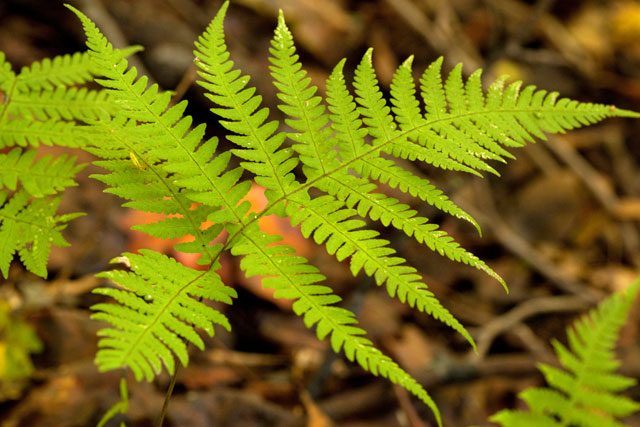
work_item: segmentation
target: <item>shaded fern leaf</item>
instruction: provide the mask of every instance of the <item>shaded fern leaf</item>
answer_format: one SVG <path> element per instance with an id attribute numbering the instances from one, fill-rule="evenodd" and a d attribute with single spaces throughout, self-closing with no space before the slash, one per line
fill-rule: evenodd
<path id="1" fill-rule="evenodd" d="M 0 147 L 23 146 L 30 145 L 36 148 L 39 144 L 75 147 L 82 147 L 91 139 L 82 123 L 88 120 L 95 120 L 99 114 L 112 112 L 115 107 L 112 100 L 108 100 L 106 92 L 99 92 L 77 87 L 93 80 L 96 74 L 92 61 L 88 52 L 59 56 L 52 59 L 47 58 L 28 67 L 23 67 L 18 74 L 12 71 L 11 66 L 5 59 L 4 54 L 0 52 L 0 94 L 2 98 L 0 110 Z M 136 46 L 115 51 L 114 55 L 123 58 L 137 51 Z"/>
<path id="2" fill-rule="evenodd" d="M 10 264 L 15 254 L 19 255 L 21 261 L 28 270 L 41 277 L 46 278 L 48 272 L 46 266 L 51 246 L 64 247 L 69 245 L 60 232 L 66 227 L 67 222 L 83 214 L 77 213 L 61 215 L 54 215 L 61 201 L 61 197 L 32 199 L 26 190 L 21 190 L 8 197 L 7 191 L 0 191 L 0 270 L 5 278 L 7 278 Z"/>
<path id="3" fill-rule="evenodd" d="M 201 328 L 213 337 L 215 324 L 231 329 L 227 317 L 197 299 L 202 298 L 231 304 L 237 292 L 223 284 L 219 276 L 213 271 L 203 272 L 191 269 L 166 256 L 150 250 L 142 249 L 139 254 L 126 254 L 112 262 L 124 261 L 133 272 L 118 270 L 100 273 L 98 277 L 108 278 L 123 288 L 102 287 L 95 289 L 94 293 L 105 295 L 115 299 L 119 304 L 100 303 L 92 306 L 92 318 L 110 323 L 114 327 L 100 330 L 101 339 L 95 361 L 101 371 L 126 367 L 131 369 L 138 381 L 144 378 L 150 381 L 161 372 L 163 364 L 170 374 L 175 370 L 174 354 L 185 367 L 189 361 L 185 341 L 192 343 L 202 350 L 205 344 L 194 328 Z"/>
<path id="4" fill-rule="evenodd" d="M 577 320 L 568 331 L 569 348 L 554 339 L 552 343 L 563 369 L 540 363 L 539 367 L 549 385 L 549 388 L 530 388 L 518 394 L 530 406 L 530 412 L 511 410 L 503 410 L 492 416 L 491 420 L 506 426 L 541 425 L 556 426 L 566 425 L 590 427 L 610 426 L 621 427 L 625 425 L 618 420 L 640 410 L 640 404 L 618 393 L 636 384 L 638 380 L 614 373 L 620 364 L 615 359 L 614 349 L 621 328 L 640 287 L 640 278 L 625 291 L 611 296 L 588 314 Z"/>
<path id="5" fill-rule="evenodd" d="M 57 56 L 53 58 L 46 58 L 41 61 L 37 61 L 29 66 L 22 67 L 20 73 L 16 76 L 17 80 L 15 84 L 17 92 L 40 91 L 40 90 L 51 91 L 60 87 L 65 87 L 80 85 L 92 81 L 97 71 L 87 52 L 78 52 L 76 53 Z M 118 55 L 122 57 L 128 56 L 142 49 L 138 46 L 132 46 L 124 49 L 118 50 Z"/>
<path id="6" fill-rule="evenodd" d="M 92 79 L 87 54 L 67 55 L 34 63 L 31 67 L 25 67 L 16 75 L 4 54 L 0 52 L 0 147 L 52 145 L 75 147 L 84 146 L 90 137 L 85 126 L 80 121 L 82 117 L 92 116 L 90 112 L 110 108 L 104 96 L 98 93 L 66 86 L 86 83 Z M 9 266 L 16 252 L 26 269 L 44 278 L 47 274 L 46 266 L 51 246 L 68 246 L 60 232 L 70 220 L 79 214 L 54 215 L 61 198 L 46 198 L 75 184 L 74 177 L 83 166 L 75 164 L 75 159 L 63 155 L 53 159 L 51 155 L 46 155 L 35 161 L 36 151 L 15 148 L 7 153 L 0 154 L 0 188 L 6 188 L 16 193 L 2 192 L 0 207 L 0 269 L 6 278 Z"/>
<path id="7" fill-rule="evenodd" d="M 34 162 L 36 151 L 32 150 L 23 151 L 19 148 L 15 148 L 6 154 L 0 154 L 0 188 L 5 187 L 15 192 L 18 181 L 28 193 L 35 197 L 42 197 L 55 194 L 67 187 L 77 185 L 73 178 L 85 166 L 75 164 L 75 158 L 61 155 L 52 160 L 52 155 L 46 155 Z"/>

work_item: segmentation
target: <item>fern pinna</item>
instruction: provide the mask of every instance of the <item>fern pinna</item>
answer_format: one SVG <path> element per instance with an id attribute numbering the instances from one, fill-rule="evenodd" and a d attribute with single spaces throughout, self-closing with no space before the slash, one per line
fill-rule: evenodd
<path id="1" fill-rule="evenodd" d="M 597 308 L 575 322 L 573 327 L 567 330 L 569 349 L 557 340 L 551 341 L 564 370 L 545 364 L 540 364 L 539 368 L 551 388 L 530 388 L 520 393 L 520 397 L 530 406 L 530 412 L 518 410 L 503 410 L 492 416 L 491 420 L 499 423 L 504 427 L 572 426 L 589 427 L 625 427 L 618 419 L 640 410 L 640 404 L 627 397 L 616 394 L 638 383 L 636 379 L 613 373 L 620 364 L 615 359 L 614 348 L 621 329 L 640 287 L 640 279 L 624 291 L 614 295 L 599 304 Z"/>
<path id="2" fill-rule="evenodd" d="M 229 3 L 225 3 L 197 43 L 195 54 L 202 86 L 235 149 L 220 153 L 217 138 L 205 139 L 204 124 L 196 125 L 184 114 L 186 102 L 170 106 L 170 94 L 140 78 L 85 15 L 72 8 L 83 23 L 91 56 L 101 76 L 96 80 L 106 88 L 118 111 L 103 111 L 92 124 L 96 136 L 87 149 L 103 159 L 97 163 L 111 173 L 96 177 L 110 186 L 107 191 L 129 200 L 124 206 L 169 215 L 168 219 L 136 228 L 161 238 L 191 235 L 193 240 L 175 246 L 178 251 L 200 254 L 199 263 L 209 267 L 204 271 L 192 270 L 161 254 L 147 250 L 117 258 L 132 270 L 101 273 L 121 286 L 100 288 L 96 292 L 113 297 L 118 304 L 96 304 L 94 317 L 112 324 L 103 331 L 96 360 L 101 370 L 129 367 L 138 379 L 152 379 L 165 366 L 170 373 L 175 371 L 174 356 L 187 364 L 186 341 L 203 346 L 195 326 L 213 334 L 213 324 L 230 327 L 224 315 L 202 302 L 203 298 L 229 303 L 237 295 L 216 274 L 223 251 L 242 257 L 240 266 L 247 276 L 261 275 L 263 287 L 275 290 L 275 297 L 294 300 L 293 309 L 309 328 L 315 325 L 319 339 L 329 338 L 332 348 L 366 369 L 406 388 L 429 406 L 441 424 L 438 408 L 425 390 L 396 363 L 377 349 L 358 326 L 354 313 L 337 305 L 340 301 L 319 270 L 289 247 L 279 243 L 282 237 L 262 231 L 257 220 L 271 213 L 286 218 L 340 261 L 348 260 L 353 275 L 363 271 L 397 298 L 449 325 L 475 346 L 472 337 L 428 289 L 415 268 L 408 265 L 379 233 L 367 227 L 367 219 L 398 229 L 442 255 L 483 271 L 505 284 L 484 262 L 458 245 L 450 236 L 406 205 L 378 190 L 380 183 L 399 189 L 441 210 L 477 225 L 474 220 L 428 181 L 403 168 L 397 158 L 424 162 L 436 167 L 472 173 L 495 172 L 487 161 L 511 158 L 506 148 L 520 146 L 545 132 L 560 132 L 615 116 L 636 116 L 631 112 L 602 105 L 577 103 L 515 83 L 504 88 L 505 78 L 499 79 L 483 94 L 479 71 L 464 82 L 459 66 L 442 82 L 439 59 L 423 73 L 419 88 L 426 110 L 421 111 L 409 58 L 397 69 L 391 89 L 391 107 L 384 99 L 372 66 L 372 50 L 367 51 L 355 72 L 353 96 L 343 76 L 343 60 L 334 69 L 327 83 L 326 100 L 319 96 L 298 60 L 293 39 L 281 13 L 271 46 L 270 69 L 287 127 L 270 117 L 247 77 L 234 67 L 225 43 L 223 20 Z M 253 182 L 263 186 L 269 203 L 261 212 L 251 214 L 245 197 Z M 239 167 L 229 167 L 231 155 L 240 159 Z M 217 236 L 223 243 L 210 244 Z"/>

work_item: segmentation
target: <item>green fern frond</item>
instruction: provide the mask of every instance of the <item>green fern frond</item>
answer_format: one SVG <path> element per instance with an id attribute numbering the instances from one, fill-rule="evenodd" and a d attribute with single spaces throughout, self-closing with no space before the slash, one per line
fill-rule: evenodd
<path id="1" fill-rule="evenodd" d="M 487 163 L 475 156 L 473 151 L 459 147 L 459 141 L 449 143 L 426 124 L 424 120 L 418 120 L 410 125 L 400 122 L 400 130 L 391 114 L 391 110 L 384 99 L 377 80 L 372 64 L 373 49 L 369 49 L 364 56 L 356 69 L 353 85 L 357 96 L 355 101 L 361 106 L 357 109 L 364 118 L 363 123 L 368 126 L 369 133 L 373 138 L 373 147 L 394 156 L 413 161 L 417 160 L 446 169 L 457 170 L 480 174 L 474 170 L 495 171 Z M 414 118 L 410 112 L 406 111 L 404 116 Z"/>
<path id="2" fill-rule="evenodd" d="M 118 414 L 126 414 L 128 411 L 129 403 L 127 382 L 126 382 L 125 378 L 121 378 L 120 385 L 120 400 L 113 405 L 101 418 L 98 423 L 96 427 L 103 427 L 114 417 Z M 125 427 L 124 422 L 122 422 L 120 427 Z"/>
<path id="3" fill-rule="evenodd" d="M 9 199 L 7 191 L 0 191 L 0 270 L 5 278 L 7 278 L 9 267 L 15 253 L 17 252 L 23 264 L 28 270 L 41 277 L 46 278 L 47 274 L 46 266 L 51 246 L 64 247 L 69 245 L 61 234 L 61 230 L 65 228 L 67 222 L 83 214 L 79 213 L 60 215 L 54 215 L 62 198 L 58 197 L 31 199 L 29 193 L 24 190 L 20 190 Z"/>
<path id="4" fill-rule="evenodd" d="M 159 238 L 194 236 L 192 241 L 175 246 L 176 250 L 202 254 L 198 262 L 209 267 L 205 273 L 185 268 L 167 257 L 149 251 L 125 257 L 134 272 L 115 271 L 103 274 L 127 289 L 99 291 L 115 298 L 118 304 L 98 304 L 96 317 L 109 321 L 113 326 L 103 330 L 97 362 L 103 370 L 129 366 L 138 378 L 152 379 L 163 367 L 174 372 L 174 354 L 186 365 L 186 342 L 200 344 L 194 326 L 229 325 L 221 318 L 200 320 L 194 325 L 170 304 L 189 297 L 192 282 L 222 290 L 229 303 L 230 295 L 214 271 L 224 250 L 242 258 L 240 266 L 247 276 L 261 275 L 264 288 L 274 289 L 276 297 L 294 300 L 293 309 L 321 339 L 328 337 L 335 352 L 344 349 L 346 356 L 374 374 L 380 374 L 405 387 L 425 402 L 441 422 L 436 406 L 421 386 L 363 336 L 353 313 L 336 306 L 340 301 L 317 269 L 287 246 L 279 245 L 281 237 L 261 231 L 258 220 L 273 213 L 286 218 L 340 261 L 348 259 L 353 275 L 363 271 L 393 296 L 449 325 L 474 345 L 469 333 L 430 292 L 415 268 L 411 267 L 365 221 L 369 219 L 397 228 L 444 256 L 480 269 L 502 282 L 494 271 L 411 207 L 379 191 L 380 184 L 386 184 L 478 227 L 476 222 L 426 179 L 411 171 L 405 160 L 423 162 L 431 166 L 477 174 L 496 171 L 489 163 L 511 158 L 508 148 L 524 144 L 548 130 L 562 131 L 609 116 L 634 115 L 611 107 L 558 101 L 544 92 L 496 81 L 483 93 L 479 71 L 465 81 L 458 66 L 443 80 L 438 60 L 420 78 L 421 104 L 412 75 L 412 57 L 400 66 L 393 79 L 390 104 L 385 101 L 372 65 L 372 53 L 369 49 L 356 70 L 352 96 L 343 76 L 344 61 L 337 65 L 327 83 L 326 104 L 303 69 L 281 12 L 271 45 L 270 67 L 287 130 L 281 130 L 279 121 L 269 121 L 269 111 L 241 71 L 235 68 L 226 46 L 223 22 L 229 3 L 225 2 L 194 47 L 202 87 L 235 149 L 220 153 L 217 138 L 205 139 L 205 128 L 185 115 L 186 101 L 170 107 L 170 94 L 147 82 L 113 47 L 88 18 L 76 10 L 86 32 L 90 58 L 113 109 L 99 107 L 90 123 L 92 142 L 85 148 L 102 159 L 97 163 L 109 172 L 96 177 L 111 187 L 107 191 L 126 199 L 125 207 L 170 215 L 166 220 L 134 227 Z M 250 203 L 244 199 L 253 183 L 263 185 L 269 203 L 262 211 L 249 213 Z M 23 113 L 53 115 L 43 106 L 35 106 Z M 228 233 L 222 243 L 209 246 L 225 229 Z M 232 154 L 240 159 L 240 167 L 230 166 Z M 299 161 L 303 171 L 298 179 L 293 172 Z"/>
<path id="5" fill-rule="evenodd" d="M 621 427 L 625 425 L 617 420 L 640 410 L 640 404 L 627 397 L 616 394 L 636 384 L 638 380 L 613 373 L 620 365 L 615 359 L 614 349 L 621 328 L 640 287 L 640 279 L 625 291 L 611 296 L 588 314 L 577 320 L 568 332 L 569 349 L 556 340 L 551 341 L 564 370 L 540 363 L 539 368 L 551 388 L 529 388 L 518 395 L 530 406 L 530 412 L 510 410 L 503 410 L 492 416 L 491 420 L 506 426 L 537 425 L 559 426 L 570 425 L 590 427 L 602 426 Z"/>
<path id="6" fill-rule="evenodd" d="M 408 135 L 409 139 L 430 150 L 442 153 L 446 158 L 454 160 L 456 164 L 453 169 L 475 173 L 474 170 L 486 171 L 498 174 L 485 160 L 503 160 L 499 155 L 495 155 L 485 149 L 477 142 L 451 123 L 440 120 L 435 116 L 432 124 L 427 121 L 432 116 L 423 117 L 420 111 L 419 103 L 415 95 L 416 90 L 411 67 L 412 58 L 408 58 L 397 70 L 393 80 L 391 89 L 392 101 L 400 129 Z M 466 112 L 464 106 L 464 101 L 460 101 L 462 95 L 461 65 L 453 69 L 447 82 L 447 95 L 449 95 L 452 108 L 451 114 L 462 115 Z M 440 90 L 434 90 L 425 101 L 427 107 L 432 104 L 438 106 L 444 103 L 440 74 L 439 61 L 437 61 L 424 72 L 423 79 Z M 439 110 L 443 107 L 433 107 Z"/>
<path id="7" fill-rule="evenodd" d="M 15 148 L 6 154 L 0 154 L 0 188 L 5 187 L 15 192 L 18 181 L 28 193 L 35 197 L 42 197 L 55 194 L 67 187 L 77 185 L 74 180 L 75 176 L 85 165 L 75 165 L 75 158 L 62 155 L 52 160 L 52 155 L 46 155 L 34 162 L 37 152 L 33 150 L 23 151 L 19 148 Z"/>
<path id="8" fill-rule="evenodd" d="M 201 349 L 205 348 L 202 339 L 195 331 L 195 327 L 201 328 L 213 337 L 215 324 L 231 329 L 227 317 L 197 299 L 202 298 L 231 304 L 237 292 L 223 284 L 219 276 L 214 271 L 202 272 L 191 269 L 166 256 L 150 250 L 142 250 L 140 255 L 126 253 L 112 262 L 124 262 L 131 267 L 132 272 L 117 270 L 101 273 L 97 276 L 108 278 L 123 288 L 100 287 L 92 292 L 112 297 L 120 304 L 99 303 L 91 307 L 96 312 L 92 318 L 110 323 L 113 327 L 99 331 L 101 337 L 96 363 L 101 371 L 126 367 L 132 370 L 137 380 L 144 378 L 150 381 L 162 370 L 163 364 L 170 374 L 175 370 L 174 354 L 185 367 L 189 361 L 185 341 L 192 343 Z"/>
<path id="9" fill-rule="evenodd" d="M 389 186 L 411 194 L 445 212 L 471 223 L 480 231 L 478 224 L 470 215 L 458 207 L 428 181 L 396 165 L 393 161 L 380 157 L 364 156 L 367 149 L 365 143 L 366 129 L 362 128 L 362 122 L 359 117 L 354 100 L 347 88 L 343 73 L 344 59 L 336 66 L 327 82 L 327 101 L 331 115 L 332 127 L 336 134 L 337 143 L 341 159 L 352 163 L 351 168 L 364 178 L 371 178 Z"/>

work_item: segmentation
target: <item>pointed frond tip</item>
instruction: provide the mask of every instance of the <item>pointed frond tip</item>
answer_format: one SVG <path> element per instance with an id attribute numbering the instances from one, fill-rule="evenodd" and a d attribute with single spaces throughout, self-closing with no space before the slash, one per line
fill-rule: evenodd
<path id="1" fill-rule="evenodd" d="M 617 108 L 615 105 L 609 105 L 608 108 L 612 111 L 613 111 L 615 116 L 619 117 L 636 118 L 640 118 L 640 112 L 629 110 Z"/>

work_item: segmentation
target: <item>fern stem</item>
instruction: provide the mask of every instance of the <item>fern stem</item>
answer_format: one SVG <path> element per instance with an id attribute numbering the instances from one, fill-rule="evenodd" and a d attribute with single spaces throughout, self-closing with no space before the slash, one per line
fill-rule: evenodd
<path id="1" fill-rule="evenodd" d="M 180 368 L 180 365 L 177 365 L 175 370 L 171 377 L 170 383 L 165 394 L 165 396 L 161 412 L 159 415 L 156 425 L 158 427 L 162 427 L 163 425 L 164 419 L 168 411 L 168 407 L 176 383 L 178 372 Z"/>

